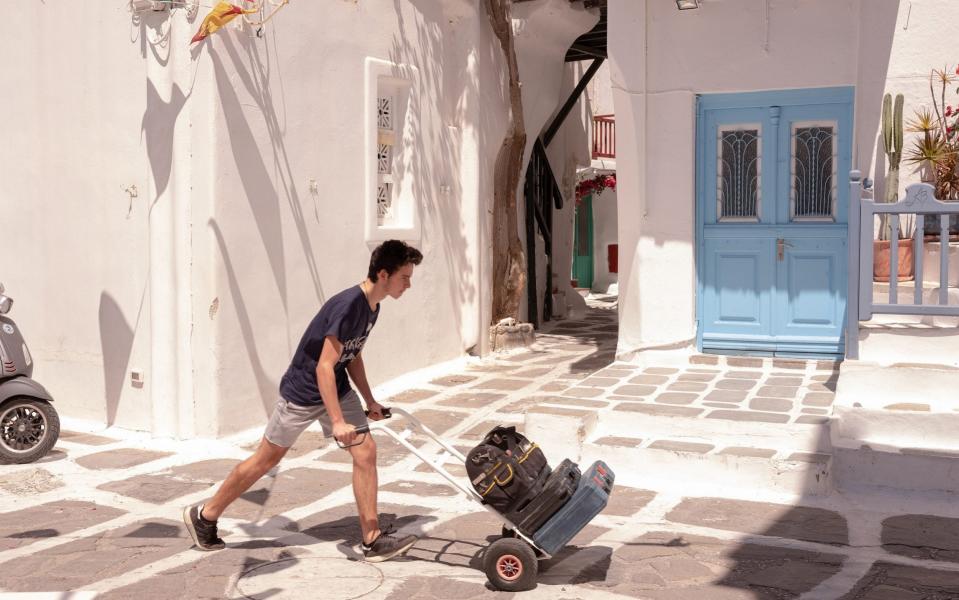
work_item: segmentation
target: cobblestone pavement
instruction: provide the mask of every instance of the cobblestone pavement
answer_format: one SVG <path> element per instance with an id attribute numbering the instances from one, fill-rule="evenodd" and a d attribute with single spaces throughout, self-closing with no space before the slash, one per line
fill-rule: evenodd
<path id="1" fill-rule="evenodd" d="M 227 511 L 220 523 L 229 548 L 208 554 L 192 549 L 180 519 L 182 505 L 202 501 L 257 441 L 255 432 L 239 442 L 177 442 L 143 439 L 110 430 L 98 433 L 64 432 L 55 452 L 36 465 L 5 466 L 0 474 L 0 589 L 9 593 L 87 591 L 102 599 L 231 598 L 280 598 L 463 599 L 494 597 L 696 600 L 818 598 L 878 600 L 959 599 L 959 514 L 914 514 L 906 498 L 863 506 L 863 499 L 782 499 L 750 490 L 741 498 L 686 497 L 679 489 L 640 489 L 617 485 L 608 507 L 559 554 L 541 563 L 538 589 L 517 595 L 491 591 L 481 570 L 483 548 L 498 535 L 500 524 L 479 506 L 464 501 L 440 477 L 384 435 L 379 437 L 382 515 L 401 529 L 423 537 L 404 559 L 373 565 L 356 560 L 358 538 L 347 453 L 325 443 L 312 429 L 300 437 L 279 470 L 262 479 Z M 687 368 L 646 368 L 615 362 L 616 326 L 615 298 L 596 298 L 582 321 L 562 321 L 540 332 L 537 349 L 475 363 L 416 385 L 383 402 L 405 407 L 458 446 L 468 448 L 496 423 L 521 423 L 526 410 L 679 412 L 696 418 L 778 423 L 817 423 L 828 417 L 836 376 L 834 363 L 695 357 Z M 624 438 L 598 441 L 636 453 L 658 441 Z M 463 466 L 450 463 L 450 472 L 463 475 Z"/>

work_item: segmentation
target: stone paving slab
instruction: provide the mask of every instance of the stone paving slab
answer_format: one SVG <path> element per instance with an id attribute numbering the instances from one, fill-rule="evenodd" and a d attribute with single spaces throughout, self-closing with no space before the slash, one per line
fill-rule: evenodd
<path id="1" fill-rule="evenodd" d="M 959 562 L 959 519 L 925 515 L 901 515 L 885 519 L 882 524 L 882 547 L 890 553 L 915 558 L 954 562 Z M 959 572 L 955 575 L 959 579 Z"/>
<path id="2" fill-rule="evenodd" d="M 687 498 L 666 515 L 668 521 L 752 534 L 778 537 L 836 545 L 845 545 L 849 543 L 848 527 L 845 518 L 833 511 L 817 508 L 714 498 Z"/>
<path id="3" fill-rule="evenodd" d="M 479 377 L 469 375 L 459 374 L 455 374 L 438 378 L 430 381 L 431 385 L 448 386 L 455 386 L 462 385 L 474 381 Z"/>
<path id="4" fill-rule="evenodd" d="M 147 474 L 101 484 L 96 488 L 154 504 L 163 504 L 185 495 L 210 488 L 224 480 L 230 472 L 240 461 L 228 459 L 216 459 L 176 466 L 161 473 Z"/>
<path id="5" fill-rule="evenodd" d="M 158 519 L 138 522 L 120 528 L 72 541 L 0 564 L 0 587 L 12 591 L 67 591 L 81 589 L 99 580 L 109 578 L 178 553 L 182 551 L 187 534 L 183 525 L 174 521 Z"/>
<path id="6" fill-rule="evenodd" d="M 87 433 L 77 432 L 66 430 L 61 430 L 58 438 L 74 443 L 97 446 L 111 444 L 119 441 L 112 438 Z"/>
<path id="7" fill-rule="evenodd" d="M 265 477 L 260 480 L 225 511 L 224 517 L 249 521 L 259 520 L 317 501 L 332 492 L 351 484 L 351 473 L 314 468 L 300 468 L 281 470 L 275 478 Z"/>
<path id="8" fill-rule="evenodd" d="M 694 417 L 703 413 L 704 409 L 684 406 L 664 405 L 652 405 L 636 403 L 622 403 L 616 406 L 612 410 L 628 412 L 636 412 L 659 416 L 688 417 Z"/>
<path id="9" fill-rule="evenodd" d="M 119 494 L 149 503 L 160 505 L 180 497 L 212 487 L 213 483 L 204 483 L 179 480 L 169 475 L 160 475 L 146 474 L 119 481 L 110 482 L 97 486 L 98 489 Z M 226 477 L 227 471 L 222 476 Z"/>
<path id="10" fill-rule="evenodd" d="M 170 568 L 132 584 L 115 589 L 97 596 L 97 600 L 164 599 L 175 599 L 184 598 L 184 591 L 188 590 L 188 599 L 193 600 L 223 600 L 232 578 L 257 566 L 280 560 L 296 557 L 305 553 L 302 549 L 286 546 L 273 540 L 251 540 L 229 546 L 227 550 L 208 553 L 190 550 L 197 558 L 185 564 Z"/>
<path id="11" fill-rule="evenodd" d="M 472 389 L 488 389 L 512 391 L 518 390 L 530 385 L 530 381 L 521 379 L 498 378 L 494 378 L 473 385 Z"/>
<path id="12" fill-rule="evenodd" d="M 794 598 L 818 585 L 839 571 L 843 560 L 842 556 L 727 541 L 701 536 L 683 535 L 661 530 L 642 535 L 614 551 L 602 581 L 586 582 L 584 587 L 600 589 L 628 597 L 661 600 L 744 600 Z"/>
<path id="13" fill-rule="evenodd" d="M 413 412 L 413 415 L 436 434 L 440 435 L 470 418 L 468 414 L 444 410 L 424 409 L 418 409 Z"/>
<path id="14" fill-rule="evenodd" d="M 776 453 L 776 451 L 772 449 L 768 449 L 747 447 L 726 447 L 717 453 L 721 455 L 726 455 L 761 458 L 772 458 Z"/>
<path id="15" fill-rule="evenodd" d="M 113 519 L 127 513 L 123 510 L 86 501 L 63 500 L 39 505 L 24 506 L 17 510 L 0 514 L 0 552 L 30 544 L 42 539 L 63 536 Z M 0 571 L 0 577 L 5 576 Z"/>
<path id="16" fill-rule="evenodd" d="M 415 403 L 432 397 L 438 394 L 440 392 L 434 390 L 416 389 L 410 389 L 381 400 L 386 407 L 392 403 Z"/>
<path id="17" fill-rule="evenodd" d="M 667 440 L 658 440 L 651 443 L 647 448 L 661 450 L 699 454 L 705 454 L 714 449 L 713 444 L 708 444 Z"/>
<path id="18" fill-rule="evenodd" d="M 606 515 L 627 517 L 634 514 L 643 508 L 656 497 L 656 493 L 652 491 L 634 488 L 617 484 L 609 498 L 607 505 L 601 514 Z"/>
<path id="19" fill-rule="evenodd" d="M 173 453 L 129 448 L 120 448 L 122 449 L 109 450 L 88 455 L 76 459 L 76 463 L 88 469 L 95 470 L 128 468 L 170 456 Z"/>
<path id="20" fill-rule="evenodd" d="M 920 567 L 901 565 L 880 561 L 873 564 L 869 571 L 854 587 L 849 593 L 843 596 L 840 600 L 954 600 L 959 597 L 959 573 L 952 571 L 944 571 Z"/>
<path id="21" fill-rule="evenodd" d="M 298 436 L 294 443 L 289 449 L 283 459 L 288 460 L 302 456 L 320 448 L 326 447 L 331 442 L 319 431 L 305 431 Z M 244 445 L 243 448 L 253 453 L 259 446 L 262 440 L 260 440 Z"/>
<path id="22" fill-rule="evenodd" d="M 351 545 L 360 544 L 361 534 L 355 503 L 341 505 L 310 515 L 295 522 L 289 522 L 281 527 L 287 531 L 304 534 L 324 542 L 344 542 Z M 400 532 L 423 536 L 423 526 L 435 520 L 431 509 L 413 504 L 407 505 L 399 505 L 391 503 L 379 503 L 380 522 L 381 528 L 391 524 Z"/>
<path id="23" fill-rule="evenodd" d="M 722 419 L 735 421 L 748 422 L 785 423 L 789 422 L 789 416 L 784 414 L 772 413 L 753 411 L 745 411 L 725 410 L 719 409 L 709 413 L 705 418 L 716 419 Z"/>
<path id="24" fill-rule="evenodd" d="M 506 394 L 482 392 L 471 392 L 469 393 L 461 393 L 439 401 L 435 403 L 438 406 L 449 406 L 461 408 L 484 408 L 508 396 Z"/>

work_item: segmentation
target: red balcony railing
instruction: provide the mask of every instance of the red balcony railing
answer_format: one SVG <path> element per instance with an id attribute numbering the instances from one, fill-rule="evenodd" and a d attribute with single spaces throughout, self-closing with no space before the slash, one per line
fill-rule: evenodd
<path id="1" fill-rule="evenodd" d="M 595 115 L 593 118 L 593 133 L 592 158 L 615 158 L 615 115 Z"/>

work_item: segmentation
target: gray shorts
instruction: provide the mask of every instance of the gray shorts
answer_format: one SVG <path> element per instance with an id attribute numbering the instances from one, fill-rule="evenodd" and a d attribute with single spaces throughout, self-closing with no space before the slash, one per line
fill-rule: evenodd
<path id="1" fill-rule="evenodd" d="M 332 438 L 332 425 L 324 403 L 314 406 L 305 406 L 290 402 L 281 397 L 278 401 L 267 425 L 264 436 L 271 443 L 286 448 L 291 447 L 301 433 L 315 421 L 319 421 L 325 438 Z M 368 424 L 362 404 L 359 397 L 353 389 L 338 400 L 346 422 L 357 427 Z"/>

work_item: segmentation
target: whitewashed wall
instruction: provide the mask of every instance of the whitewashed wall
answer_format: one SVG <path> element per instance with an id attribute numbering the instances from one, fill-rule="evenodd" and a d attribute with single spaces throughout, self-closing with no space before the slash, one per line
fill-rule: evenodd
<path id="1" fill-rule="evenodd" d="M 678 11 L 674 2 L 609 0 L 609 48 L 618 140 L 617 156 L 619 209 L 621 353 L 630 354 L 645 348 L 688 351 L 695 337 L 695 176 L 695 98 L 696 94 L 833 86 L 856 86 L 856 130 L 852 163 L 867 172 L 874 172 L 882 92 L 904 92 L 908 110 L 927 99 L 929 69 L 956 60 L 954 47 L 946 43 L 959 19 L 959 4 L 946 0 L 901 3 L 897 0 L 768 0 L 703 0 L 697 10 Z"/>
<path id="2" fill-rule="evenodd" d="M 505 110 L 501 51 L 482 12 L 468 2 L 379 2 L 292 5 L 277 15 L 261 40 L 232 26 L 192 49 L 188 43 L 198 24 L 179 10 L 133 18 L 126 8 L 61 2 L 24 3 L 10 9 L 19 28 L 0 43 L 8 83 L 17 91 L 0 100 L 9 122 L 0 175 L 4 183 L 1 235 L 10 256 L 2 278 L 17 301 L 14 314 L 26 332 L 36 360 L 35 376 L 53 392 L 62 415 L 173 436 L 219 435 L 262 424 L 276 396 L 277 384 L 305 326 L 328 296 L 363 279 L 372 245 L 364 241 L 363 63 L 368 56 L 416 65 L 419 73 L 411 131 L 421 145 L 413 161 L 412 190 L 421 212 L 422 235 L 413 240 L 426 254 L 412 288 L 400 302 L 387 301 L 365 357 L 374 385 L 408 371 L 460 356 L 485 338 L 485 210 L 493 159 L 504 132 Z M 130 385 L 130 370 L 143 370 L 145 386 Z M 138 190 L 132 201 L 124 189 Z"/>
<path id="3" fill-rule="evenodd" d="M 368 140 L 365 136 L 368 58 L 404 66 L 396 74 L 413 74 L 407 130 L 415 144 L 407 159 L 402 200 L 415 203 L 420 219 L 411 239 L 426 255 L 401 301 L 387 300 L 364 355 L 372 384 L 487 348 L 491 288 L 488 205 L 492 197 L 493 164 L 505 133 L 508 107 L 503 54 L 482 4 L 467 0 L 425 0 L 291 3 L 269 23 L 262 38 L 232 25 L 196 47 L 188 44 L 204 13 L 192 18 L 183 9 L 132 16 L 124 3 L 107 5 L 52 0 L 11 5 L 6 14 L 17 25 L 0 43 L 6 87 L 0 106 L 7 120 L 0 164 L 3 212 L 0 233 L 8 259 L 0 277 L 17 301 L 13 315 L 25 331 L 36 362 L 35 377 L 50 389 L 63 416 L 176 437 L 218 436 L 263 424 L 277 396 L 277 386 L 305 326 L 327 298 L 364 278 L 373 243 L 366 240 Z M 596 18 L 562 0 L 539 0 L 517 7 L 515 23 L 531 122 L 538 129 L 557 101 L 563 66 L 557 46 L 590 27 Z M 133 370 L 143 371 L 145 385 L 131 385 Z M 545 82 L 554 87 L 537 95 L 535 87 Z"/>

